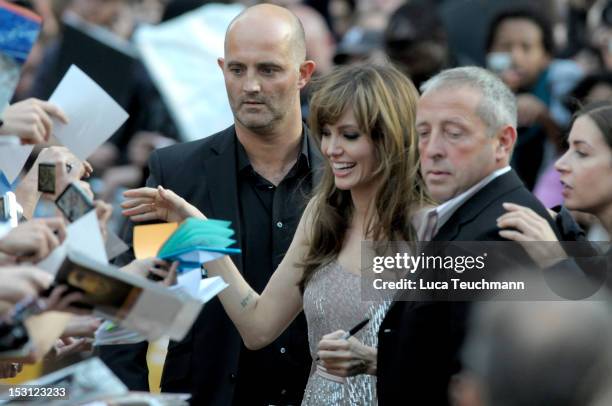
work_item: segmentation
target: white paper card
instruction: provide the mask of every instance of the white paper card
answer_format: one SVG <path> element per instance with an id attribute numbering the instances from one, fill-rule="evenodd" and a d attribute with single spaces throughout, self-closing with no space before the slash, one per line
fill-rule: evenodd
<path id="1" fill-rule="evenodd" d="M 171 326 L 165 333 L 170 339 L 177 341 L 181 341 L 191 328 L 201 311 L 203 306 L 203 303 L 192 298 L 192 299 L 186 301 L 180 311 L 175 317 Z"/>
<path id="2" fill-rule="evenodd" d="M 229 286 L 224 280 L 221 276 L 216 276 L 203 279 L 200 282 L 198 298 L 203 302 L 206 303 L 219 293 Z"/>
<path id="3" fill-rule="evenodd" d="M 67 254 L 67 246 L 66 242 L 65 242 L 51 252 L 45 259 L 36 264 L 37 267 L 51 274 L 52 275 L 56 275 L 61 266 L 62 265 Z"/>
<path id="4" fill-rule="evenodd" d="M 185 141 L 199 139 L 222 130 L 234 122 L 228 100 L 222 73 L 217 64 L 217 58 L 223 56 L 225 32 L 231 20 L 245 8 L 240 4 L 221 4 L 211 3 L 159 25 L 153 26 L 141 25 L 135 33 L 134 39 L 143 61 L 168 107 Z"/>
<path id="5" fill-rule="evenodd" d="M 149 340 L 154 340 L 158 339 L 166 334 L 170 335 L 168 331 L 168 326 L 172 326 L 181 310 L 185 306 L 185 302 L 177 297 L 167 296 L 163 297 L 151 292 L 145 290 L 141 293 L 136 302 L 124 320 L 120 321 L 120 325 L 128 329 L 132 329 L 138 332 L 145 334 Z M 171 337 L 179 340 L 183 337 Z M 187 330 L 192 326 L 188 325 Z"/>
<path id="6" fill-rule="evenodd" d="M 90 259 L 101 263 L 108 264 L 108 259 L 105 248 L 105 244 L 100 231 L 99 224 L 95 210 L 91 211 L 72 223 L 67 228 L 67 246 L 70 251 L 77 251 Z"/>
<path id="7" fill-rule="evenodd" d="M 117 325 L 107 320 L 94 332 L 94 346 L 111 345 L 130 344 L 142 342 L 147 340 L 146 337 L 136 332 Z"/>
<path id="8" fill-rule="evenodd" d="M 49 101 L 62 109 L 69 119 L 69 124 L 64 124 L 54 119 L 54 134 L 58 140 L 79 158 L 85 160 L 101 145 L 112 136 L 127 119 L 129 115 L 103 89 L 76 66 L 72 65 L 51 96 Z"/>
<path id="9" fill-rule="evenodd" d="M 95 261 L 107 264 L 108 260 L 103 239 L 100 232 L 99 223 L 94 209 L 67 227 L 67 236 L 65 241 L 51 253 L 48 257 L 36 264 L 37 267 L 53 275 L 55 275 L 63 263 L 68 251 L 77 251 L 82 254 Z"/>
<path id="10" fill-rule="evenodd" d="M 177 286 L 181 287 L 185 291 L 194 298 L 198 297 L 200 282 L 202 278 L 200 268 L 190 270 L 186 270 L 179 274 L 177 278 Z"/>
<path id="11" fill-rule="evenodd" d="M 199 250 L 194 250 L 182 254 L 177 257 L 180 261 L 197 263 L 200 264 L 204 264 L 211 261 L 218 259 L 222 257 L 227 254 L 222 253 L 209 251 Z"/>
<path id="12" fill-rule="evenodd" d="M 2 171 L 9 182 L 13 183 L 21 171 L 31 153 L 33 146 L 31 145 L 20 145 L 19 137 L 13 136 L 0 136 L 0 171 Z"/>

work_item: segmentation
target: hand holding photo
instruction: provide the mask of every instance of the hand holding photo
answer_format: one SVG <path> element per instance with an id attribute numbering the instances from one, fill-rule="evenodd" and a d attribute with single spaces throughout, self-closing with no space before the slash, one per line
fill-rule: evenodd
<path id="1" fill-rule="evenodd" d="M 55 163 L 39 163 L 38 168 L 38 192 L 46 193 L 55 194 Z"/>
<path id="2" fill-rule="evenodd" d="M 69 184 L 67 188 L 62 192 L 55 202 L 57 206 L 71 223 L 73 222 L 81 217 L 90 211 L 94 209 L 94 205 L 90 198 L 86 194 L 75 182 Z"/>

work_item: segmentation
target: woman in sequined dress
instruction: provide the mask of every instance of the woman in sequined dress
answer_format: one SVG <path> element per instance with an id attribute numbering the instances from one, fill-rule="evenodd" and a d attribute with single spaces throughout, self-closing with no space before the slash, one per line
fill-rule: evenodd
<path id="1" fill-rule="evenodd" d="M 310 129 L 325 159 L 324 172 L 313 197 L 306 207 L 288 252 L 260 296 L 249 286 L 228 257 L 207 264 L 208 275 L 221 275 L 230 286 L 218 295 L 222 304 L 239 331 L 247 348 L 260 349 L 273 341 L 303 309 L 308 322 L 309 340 L 313 363 L 302 405 L 376 405 L 376 385 L 377 331 L 390 303 L 390 296 L 374 301 L 364 301 L 361 295 L 361 257 L 362 241 L 416 241 L 423 207 L 431 204 L 419 171 L 415 118 L 418 93 L 410 81 L 394 67 L 365 64 L 339 68 L 316 84 L 310 104 Z M 152 196 L 154 206 L 189 215 L 204 217 L 197 209 L 170 191 L 161 188 L 141 197 Z M 348 339 L 343 338 L 344 332 L 366 318 L 371 320 L 361 331 Z"/>

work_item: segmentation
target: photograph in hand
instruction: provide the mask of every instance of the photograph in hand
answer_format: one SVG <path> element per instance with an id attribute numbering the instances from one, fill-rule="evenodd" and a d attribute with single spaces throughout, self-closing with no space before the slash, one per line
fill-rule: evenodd
<path id="1" fill-rule="evenodd" d="M 68 184 L 68 186 L 55 201 L 57 206 L 70 222 L 74 222 L 94 208 L 94 204 L 81 188 L 74 183 Z"/>
<path id="2" fill-rule="evenodd" d="M 72 305 L 76 307 L 87 308 L 95 308 L 100 311 L 111 316 L 119 318 L 124 318 L 132 308 L 142 291 L 142 289 L 129 284 L 123 281 L 112 277 L 96 270 L 94 265 L 81 264 L 73 261 L 67 258 L 57 274 L 55 281 L 55 285 L 67 285 L 69 290 L 66 294 L 77 291 L 82 292 L 84 296 L 81 302 Z"/>
<path id="3" fill-rule="evenodd" d="M 39 163 L 38 168 L 38 191 L 45 193 L 55 194 L 55 164 L 51 163 Z"/>

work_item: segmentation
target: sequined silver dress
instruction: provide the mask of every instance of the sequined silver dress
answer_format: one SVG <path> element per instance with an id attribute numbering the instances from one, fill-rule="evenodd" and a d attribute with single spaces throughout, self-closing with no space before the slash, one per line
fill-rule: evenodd
<path id="1" fill-rule="evenodd" d="M 371 302 L 361 300 L 361 279 L 359 275 L 344 270 L 336 260 L 317 271 L 306 287 L 303 298 L 303 308 L 307 321 L 311 356 L 316 359 L 317 346 L 323 336 L 340 329 L 347 331 L 368 316 L 371 321 L 354 336 L 367 346 L 376 347 L 378 329 L 390 305 L 390 300 Z M 362 374 L 344 379 L 327 373 L 313 362 L 302 405 L 314 406 L 355 405 L 377 405 L 376 376 Z"/>

